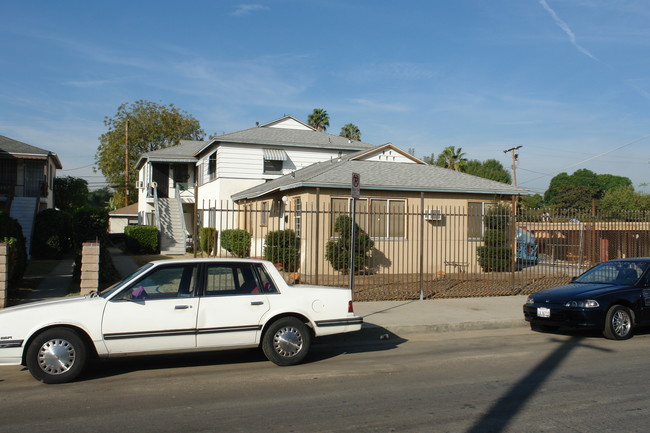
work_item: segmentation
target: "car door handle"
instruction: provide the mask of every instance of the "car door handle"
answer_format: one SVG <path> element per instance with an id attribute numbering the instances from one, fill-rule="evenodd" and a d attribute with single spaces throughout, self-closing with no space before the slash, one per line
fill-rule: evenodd
<path id="1" fill-rule="evenodd" d="M 188 305 L 176 305 L 175 308 L 175 310 L 179 310 L 188 309 L 191 307 Z"/>
<path id="2" fill-rule="evenodd" d="M 251 301 L 251 305 L 257 306 L 258 305 L 262 305 L 265 303 L 262 301 Z"/>

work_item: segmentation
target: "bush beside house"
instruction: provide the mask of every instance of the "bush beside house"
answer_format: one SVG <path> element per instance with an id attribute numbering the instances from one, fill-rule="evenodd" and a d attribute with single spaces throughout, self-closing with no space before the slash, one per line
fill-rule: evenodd
<path id="1" fill-rule="evenodd" d="M 336 219 L 334 230 L 338 235 L 338 239 L 334 240 L 328 241 L 326 245 L 326 258 L 335 270 L 344 273 L 348 273 L 350 269 L 350 258 L 354 254 L 354 265 L 357 273 L 367 272 L 369 265 L 369 256 L 370 252 L 374 246 L 374 241 L 361 229 L 357 223 L 353 223 L 352 218 L 347 215 L 341 215 Z M 352 224 L 354 224 L 355 238 L 355 246 L 351 247 Z"/>
<path id="2" fill-rule="evenodd" d="M 478 263 L 484 272 L 506 272 L 512 270 L 512 249 L 509 242 L 511 226 L 511 222 L 510 209 L 503 205 L 496 205 L 486 211 L 484 218 L 485 229 L 483 239 L 484 245 L 477 247 Z"/>
<path id="3" fill-rule="evenodd" d="M 221 247 L 235 256 L 241 258 L 248 257 L 250 256 L 251 240 L 251 235 L 247 230 L 233 229 L 221 231 Z"/>
<path id="4" fill-rule="evenodd" d="M 160 251 L 159 238 L 159 232 L 157 228 L 153 226 L 135 225 L 125 227 L 124 231 L 125 237 L 125 246 L 127 251 L 133 254 L 156 254 Z"/>
<path id="5" fill-rule="evenodd" d="M 265 237 L 264 258 L 276 264 L 281 264 L 284 270 L 290 272 L 295 272 L 299 266 L 299 259 L 298 255 L 299 245 L 299 239 L 293 229 L 270 231 Z"/>
<path id="6" fill-rule="evenodd" d="M 61 259 L 63 255 L 69 251 L 72 233 L 72 222 L 69 214 L 59 210 L 53 209 L 45 209 L 36 215 L 31 243 L 31 256 L 37 259 Z"/>
<path id="7" fill-rule="evenodd" d="M 25 271 L 27 262 L 26 241 L 23 235 L 21 226 L 17 220 L 13 218 L 5 211 L 0 211 L 0 241 L 8 243 L 9 265 L 9 286 L 14 287 L 16 283 L 22 279 Z"/>

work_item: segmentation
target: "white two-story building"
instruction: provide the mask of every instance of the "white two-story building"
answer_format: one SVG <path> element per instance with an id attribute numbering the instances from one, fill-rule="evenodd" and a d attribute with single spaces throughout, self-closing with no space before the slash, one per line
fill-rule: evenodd
<path id="1" fill-rule="evenodd" d="M 180 145 L 143 154 L 136 165 L 139 171 L 138 184 L 138 217 L 141 224 L 157 225 L 161 231 L 161 252 L 168 254 L 181 254 L 185 251 L 189 236 L 193 233 L 195 209 L 214 207 L 223 209 L 235 207 L 230 197 L 239 192 L 290 173 L 318 162 L 332 160 L 351 153 L 373 149 L 373 145 L 322 132 L 290 116 L 285 116 L 277 120 L 248 129 L 213 137 L 204 141 L 182 141 Z M 218 218 L 219 212 L 206 212 L 206 216 L 198 224 L 204 227 L 220 227 L 219 221 L 210 220 Z"/>

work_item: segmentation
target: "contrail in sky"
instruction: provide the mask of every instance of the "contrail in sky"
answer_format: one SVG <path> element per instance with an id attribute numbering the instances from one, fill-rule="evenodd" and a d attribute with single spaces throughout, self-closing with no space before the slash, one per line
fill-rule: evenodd
<path id="1" fill-rule="evenodd" d="M 586 49 L 577 43 L 575 35 L 571 29 L 566 22 L 562 20 L 548 4 L 545 0 L 539 0 L 539 2 L 542 6 L 551 16 L 557 25 L 566 33 L 569 38 L 570 42 L 581 52 L 591 58 L 598 61 L 599 60 Z"/>

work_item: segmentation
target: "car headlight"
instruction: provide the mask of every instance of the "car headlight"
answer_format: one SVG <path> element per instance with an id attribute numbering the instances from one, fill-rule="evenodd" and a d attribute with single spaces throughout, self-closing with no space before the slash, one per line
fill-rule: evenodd
<path id="1" fill-rule="evenodd" d="M 531 296 L 529 296 L 526 301 L 527 306 L 528 305 L 531 305 L 535 303 L 535 301 L 533 297 Z"/>
<path id="2" fill-rule="evenodd" d="M 565 305 L 565 307 L 572 308 L 597 308 L 599 307 L 599 303 L 595 300 L 581 300 L 579 301 L 568 301 Z"/>

